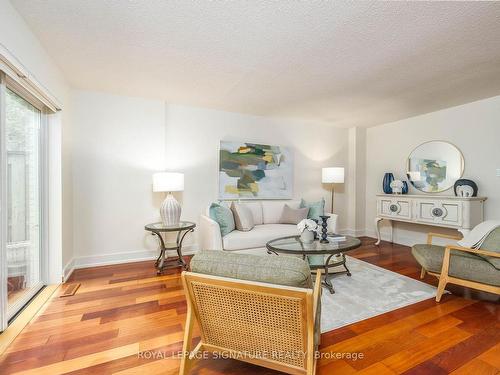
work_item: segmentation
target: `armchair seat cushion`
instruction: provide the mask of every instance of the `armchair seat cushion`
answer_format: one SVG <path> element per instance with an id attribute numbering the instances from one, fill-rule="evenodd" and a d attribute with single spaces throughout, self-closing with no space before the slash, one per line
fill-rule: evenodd
<path id="1" fill-rule="evenodd" d="M 296 287 L 307 288 L 312 288 L 313 286 L 309 265 L 303 260 L 297 257 L 277 256 L 261 256 L 249 254 L 242 254 L 217 251 L 204 250 L 197 253 L 191 260 L 190 264 L 192 272 L 224 277 Z"/>
<path id="2" fill-rule="evenodd" d="M 486 260 L 472 253 L 451 250 L 449 273 L 450 276 L 458 278 L 496 286 L 500 286 L 500 271 L 496 269 L 493 265 Z M 412 254 L 420 265 L 428 271 L 440 274 L 444 256 L 445 247 L 436 245 L 420 244 L 412 246 Z"/>

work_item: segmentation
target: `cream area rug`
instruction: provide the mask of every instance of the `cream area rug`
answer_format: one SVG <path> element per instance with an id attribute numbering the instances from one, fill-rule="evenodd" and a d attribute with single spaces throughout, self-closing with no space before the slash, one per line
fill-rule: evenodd
<path id="1" fill-rule="evenodd" d="M 382 268 L 352 257 L 347 256 L 347 265 L 352 275 L 350 277 L 345 274 L 334 275 L 331 279 L 336 293 L 331 294 L 325 287 L 322 291 L 321 333 L 325 332 L 406 306 L 428 299 L 436 297 L 436 288 L 430 285 Z"/>

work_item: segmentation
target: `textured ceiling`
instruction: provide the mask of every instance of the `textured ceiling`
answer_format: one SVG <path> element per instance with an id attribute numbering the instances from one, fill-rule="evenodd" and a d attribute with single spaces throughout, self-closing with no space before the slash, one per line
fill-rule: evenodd
<path id="1" fill-rule="evenodd" d="M 74 87 L 129 95 L 163 99 L 169 102 L 252 114 L 324 121 L 336 126 L 371 126 L 500 94 L 500 2 L 356 2 L 258 1 L 72 0 L 11 0 Z"/>

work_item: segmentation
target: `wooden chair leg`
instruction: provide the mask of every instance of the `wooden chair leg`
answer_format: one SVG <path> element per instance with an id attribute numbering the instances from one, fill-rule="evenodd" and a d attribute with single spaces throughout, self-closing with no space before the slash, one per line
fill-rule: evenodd
<path id="1" fill-rule="evenodd" d="M 436 298 L 436 302 L 440 302 L 442 296 L 445 290 L 445 288 L 447 284 L 447 278 L 442 275 L 441 276 L 439 279 L 439 282 L 437 290 Z"/>
<path id="2" fill-rule="evenodd" d="M 426 273 L 426 271 L 424 267 L 421 268 L 420 279 L 423 279 L 425 277 Z"/>
<path id="3" fill-rule="evenodd" d="M 438 287 L 436 297 L 436 302 L 440 302 L 443 292 L 444 294 L 445 287 L 448 281 L 449 270 L 451 253 L 450 247 L 446 247 L 444 252 L 443 261 L 441 272 L 440 274 Z"/>
<path id="4" fill-rule="evenodd" d="M 191 308 L 188 307 L 187 315 L 186 320 L 184 337 L 183 346 L 183 354 L 181 360 L 180 368 L 179 373 L 181 375 L 185 375 L 189 373 L 191 364 L 193 360 L 190 356 L 192 345 L 192 334 L 193 330 L 194 320 Z"/>

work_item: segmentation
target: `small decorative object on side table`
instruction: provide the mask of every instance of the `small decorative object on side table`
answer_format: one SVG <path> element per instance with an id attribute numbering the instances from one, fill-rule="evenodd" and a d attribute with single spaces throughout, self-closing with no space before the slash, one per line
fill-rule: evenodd
<path id="1" fill-rule="evenodd" d="M 182 257 L 182 243 L 187 233 L 193 232 L 196 225 L 195 223 L 186 221 L 180 221 L 177 225 L 167 226 L 160 222 L 156 223 L 152 223 L 145 226 L 145 230 L 146 230 L 157 236 L 160 248 L 160 254 L 155 262 L 155 266 L 157 269 L 157 274 L 161 274 L 164 268 L 182 267 L 187 270 L 187 266 Z M 171 244 L 166 244 L 161 234 L 167 232 L 177 232 L 176 242 Z M 178 258 L 171 261 L 166 259 L 166 250 L 176 250 Z"/>
<path id="2" fill-rule="evenodd" d="M 321 227 L 322 225 L 322 230 L 320 243 L 329 243 L 328 238 L 327 240 L 328 230 L 328 225 L 327 221 L 330 216 L 320 216 L 320 217 L 322 220 Z"/>

